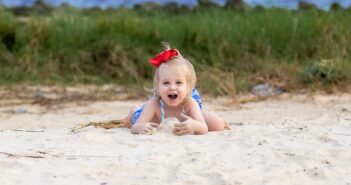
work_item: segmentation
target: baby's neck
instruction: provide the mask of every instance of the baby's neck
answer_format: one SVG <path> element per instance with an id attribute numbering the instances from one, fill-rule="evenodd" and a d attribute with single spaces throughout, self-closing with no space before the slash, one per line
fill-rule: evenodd
<path id="1" fill-rule="evenodd" d="M 165 117 L 165 118 L 170 117 L 177 117 L 179 119 L 181 113 L 184 113 L 185 115 L 184 105 L 180 105 L 175 107 L 167 106 L 169 105 L 164 105 Z"/>

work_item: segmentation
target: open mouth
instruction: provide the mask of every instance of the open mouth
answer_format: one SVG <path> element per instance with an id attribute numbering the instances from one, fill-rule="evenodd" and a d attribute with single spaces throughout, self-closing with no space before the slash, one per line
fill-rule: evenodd
<path id="1" fill-rule="evenodd" d="M 170 94 L 169 93 L 168 98 L 172 99 L 176 99 L 177 98 L 177 94 Z"/>

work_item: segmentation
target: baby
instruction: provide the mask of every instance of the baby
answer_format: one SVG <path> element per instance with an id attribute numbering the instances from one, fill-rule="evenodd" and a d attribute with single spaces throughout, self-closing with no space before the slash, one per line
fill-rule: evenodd
<path id="1" fill-rule="evenodd" d="M 224 129 L 229 128 L 226 122 L 221 118 L 215 114 L 204 111 L 202 105 L 200 97 L 198 92 L 195 88 L 196 80 L 196 75 L 192 64 L 185 58 L 181 55 L 179 51 L 175 49 L 171 49 L 169 45 L 165 43 L 166 49 L 148 61 L 155 67 L 154 80 L 154 86 L 153 90 L 154 96 L 140 108 L 134 107 L 130 110 L 129 114 L 126 119 L 125 126 L 131 129 L 132 134 L 146 134 L 154 131 L 165 118 L 173 117 L 176 118 L 172 131 L 175 135 L 198 134 L 204 134 L 210 131 L 223 131 Z"/>

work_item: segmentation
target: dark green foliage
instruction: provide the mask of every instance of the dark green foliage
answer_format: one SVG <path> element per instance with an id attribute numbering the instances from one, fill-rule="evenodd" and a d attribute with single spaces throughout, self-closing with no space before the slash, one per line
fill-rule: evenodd
<path id="1" fill-rule="evenodd" d="M 207 9 L 202 7 L 192 10 L 170 4 L 164 8 L 158 8 L 150 10 L 146 7 L 141 7 L 137 10 L 131 9 L 111 9 L 103 11 L 99 9 L 79 10 L 65 5 L 53 10 L 46 16 L 36 14 L 25 17 L 16 17 L 6 9 L 0 9 L 0 83 L 47 83 L 51 84 L 60 83 L 113 83 L 124 84 L 137 83 L 141 85 L 143 81 L 152 79 L 153 68 L 148 64 L 147 60 L 162 50 L 160 43 L 164 41 L 179 49 L 183 55 L 190 59 L 199 74 L 199 86 L 212 92 L 220 94 L 227 93 L 236 87 L 238 91 L 247 91 L 253 85 L 262 81 L 262 79 L 274 81 L 293 89 L 293 87 L 307 87 L 312 84 L 331 85 L 346 84 L 351 82 L 351 77 L 347 74 L 346 69 L 350 69 L 351 49 L 351 15 L 346 10 L 326 12 L 320 11 L 291 11 L 279 9 L 265 9 L 246 11 L 237 11 L 230 8 L 211 7 Z M 320 67 L 321 61 L 340 61 L 327 68 Z M 236 75 L 229 78 L 222 77 L 228 82 L 219 80 L 220 71 L 224 71 L 225 76 Z M 205 75 L 210 68 L 218 76 Z M 220 86 L 217 91 L 212 89 L 211 83 Z M 211 6 L 206 3 L 202 6 Z"/>
<path id="2" fill-rule="evenodd" d="M 300 1 L 298 5 L 298 9 L 301 10 L 317 10 L 317 6 L 315 4 L 306 2 L 304 1 Z"/>
<path id="3" fill-rule="evenodd" d="M 25 6 L 13 7 L 9 9 L 16 15 L 18 16 L 22 16 L 35 15 L 33 14 L 40 15 L 48 15 L 52 12 L 53 8 L 49 5 L 47 4 L 42 0 L 37 0 L 31 7 Z"/>
<path id="4" fill-rule="evenodd" d="M 310 61 L 304 68 L 301 74 L 301 81 L 307 84 L 324 85 L 339 85 L 344 84 L 345 80 L 346 80 L 351 77 L 350 76 L 350 69 L 351 71 L 350 64 L 349 66 L 350 61 L 332 60 L 322 60 L 318 61 Z"/>

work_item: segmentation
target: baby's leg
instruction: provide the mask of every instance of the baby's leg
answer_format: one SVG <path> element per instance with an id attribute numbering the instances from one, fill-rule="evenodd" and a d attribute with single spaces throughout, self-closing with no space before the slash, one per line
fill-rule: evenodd
<path id="1" fill-rule="evenodd" d="M 134 113 L 137 109 L 138 108 L 137 106 L 133 106 L 129 111 L 129 112 L 126 118 L 125 117 L 124 126 L 126 128 L 131 128 L 132 126 L 132 117 Z"/>
<path id="2" fill-rule="evenodd" d="M 217 115 L 216 114 L 205 111 L 202 111 L 203 113 L 204 118 L 208 127 L 208 131 L 222 131 L 226 129 L 230 129 L 229 126 L 226 121 Z"/>

